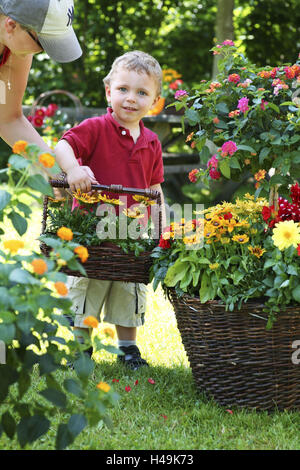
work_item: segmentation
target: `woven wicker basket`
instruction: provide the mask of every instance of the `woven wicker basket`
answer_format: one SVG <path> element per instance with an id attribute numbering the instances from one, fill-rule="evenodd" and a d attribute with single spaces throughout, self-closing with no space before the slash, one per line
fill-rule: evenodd
<path id="1" fill-rule="evenodd" d="M 183 343 L 189 359 L 196 385 L 200 391 L 212 396 L 219 405 L 229 407 L 236 406 L 266 410 L 300 409 L 300 364 L 293 363 L 292 358 L 296 351 L 294 341 L 300 340 L 300 308 L 294 307 L 289 308 L 280 315 L 270 330 L 266 330 L 267 316 L 263 311 L 263 304 L 249 302 L 243 305 L 242 309 L 232 312 L 225 311 L 224 306 L 213 300 L 202 305 L 199 299 L 185 295 L 179 298 L 173 289 L 168 289 L 168 296 L 174 308 Z"/>
<path id="2" fill-rule="evenodd" d="M 152 264 L 151 251 L 142 253 L 137 257 L 132 253 L 127 254 L 120 248 L 113 243 L 105 242 L 98 246 L 88 246 L 89 257 L 86 262 L 82 264 L 87 274 L 87 277 L 92 279 L 121 281 L 139 283 L 149 283 L 149 271 Z M 155 238 L 158 240 L 160 236 L 162 228 L 161 199 L 160 193 L 154 190 L 146 189 L 127 188 L 117 185 L 92 185 L 92 189 L 97 190 L 102 190 L 114 193 L 123 194 L 136 194 L 148 197 L 156 200 L 158 207 L 158 232 Z M 48 205 L 49 199 L 46 195 L 44 199 L 44 203 L 42 229 L 42 234 L 45 234 L 48 212 Z M 49 180 L 53 188 L 67 188 L 70 186 L 63 180 Z M 79 272 L 69 270 L 66 266 L 61 270 L 69 275 L 81 277 L 83 275 Z M 41 242 L 41 251 L 48 257 L 51 249 Z"/>

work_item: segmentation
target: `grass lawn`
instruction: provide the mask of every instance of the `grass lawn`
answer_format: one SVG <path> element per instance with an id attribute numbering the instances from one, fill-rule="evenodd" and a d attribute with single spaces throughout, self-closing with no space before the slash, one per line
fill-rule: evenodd
<path id="1" fill-rule="evenodd" d="M 158 450 L 235 449 L 246 450 L 265 449 L 300 450 L 300 414 L 296 412 L 267 413 L 232 409 L 232 413 L 216 404 L 199 392 L 195 388 L 187 357 L 183 347 L 172 307 L 161 291 L 154 292 L 149 285 L 146 324 L 138 330 L 138 343 L 143 355 L 150 364 L 150 368 L 144 368 L 137 372 L 128 371 L 116 362 L 115 356 L 106 352 L 94 354 L 96 365 L 94 374 L 90 381 L 90 387 L 94 388 L 100 380 L 107 382 L 119 393 L 120 399 L 117 405 L 109 411 L 113 424 L 113 430 L 108 429 L 102 422 L 97 428 L 87 428 L 79 435 L 70 449 L 125 450 Z M 54 441 L 55 431 L 54 426 L 47 435 L 42 437 L 32 445 L 32 449 L 54 449 Z M 3 433 L 0 439 L 0 449 L 19 449 L 17 440 L 10 441 Z M 26 396 L 30 400 L 30 394 L 35 394 L 43 384 L 36 371 L 36 380 Z M 27 236 L 28 244 L 39 233 L 40 227 L 38 221 L 31 226 L 30 232 Z M 61 381 L 76 374 L 71 370 L 57 372 L 57 376 Z M 57 424 L 65 419 L 61 411 L 57 411 L 55 419 Z M 150 377 L 156 383 L 148 383 Z M 131 391 L 124 391 L 130 385 Z M 99 330 L 106 326 L 101 323 Z M 113 383 L 113 378 L 120 381 Z"/>

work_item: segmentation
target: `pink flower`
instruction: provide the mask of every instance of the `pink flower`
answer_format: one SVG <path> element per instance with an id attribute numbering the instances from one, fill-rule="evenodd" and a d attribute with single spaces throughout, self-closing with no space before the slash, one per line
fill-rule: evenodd
<path id="1" fill-rule="evenodd" d="M 188 94 L 186 90 L 182 90 L 180 89 L 176 91 L 174 97 L 179 100 L 186 96 L 188 96 Z"/>
<path id="2" fill-rule="evenodd" d="M 228 414 L 233 414 L 233 411 L 229 409 L 226 410 L 226 412 L 230 413 Z"/>
<path id="3" fill-rule="evenodd" d="M 50 103 L 47 108 L 46 110 L 46 114 L 48 117 L 52 117 L 54 115 L 58 108 L 57 104 L 53 103 Z"/>
<path id="4" fill-rule="evenodd" d="M 235 74 L 231 74 L 228 76 L 228 80 L 229 82 L 238 83 L 240 80 L 240 76 L 238 74 L 234 73 Z"/>
<path id="5" fill-rule="evenodd" d="M 221 173 L 217 170 L 214 168 L 212 168 L 209 170 L 209 174 L 211 178 L 212 179 L 216 180 L 220 178 L 221 177 Z"/>
<path id="6" fill-rule="evenodd" d="M 218 168 L 218 158 L 217 160 L 216 155 L 217 154 L 213 155 L 207 163 L 207 168 L 211 168 L 216 169 Z"/>
<path id="7" fill-rule="evenodd" d="M 266 104 L 267 106 L 268 102 L 262 99 L 260 106 L 263 111 L 266 109 Z"/>
<path id="8" fill-rule="evenodd" d="M 228 154 L 231 156 L 238 150 L 237 147 L 236 143 L 232 141 L 228 141 L 224 143 L 221 148 L 221 155 L 223 156 L 227 156 Z"/>
<path id="9" fill-rule="evenodd" d="M 222 42 L 223 45 L 234 46 L 235 45 L 233 41 L 231 40 L 226 40 Z"/>
<path id="10" fill-rule="evenodd" d="M 245 97 L 241 98 L 238 102 L 238 109 L 239 109 L 244 113 L 249 109 L 248 102 L 249 104 L 249 99 Z"/>

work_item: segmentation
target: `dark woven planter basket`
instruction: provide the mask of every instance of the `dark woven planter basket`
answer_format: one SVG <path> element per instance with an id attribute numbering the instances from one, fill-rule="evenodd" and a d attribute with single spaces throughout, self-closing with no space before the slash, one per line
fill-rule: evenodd
<path id="1" fill-rule="evenodd" d="M 102 280 L 109 280 L 149 284 L 149 271 L 152 264 L 151 252 L 144 252 L 136 257 L 133 252 L 125 253 L 121 248 L 110 242 L 104 242 L 98 246 L 87 246 L 89 256 L 86 262 L 82 264 L 87 274 L 87 278 Z M 159 192 L 148 189 L 143 190 L 134 188 L 125 188 L 121 186 L 113 185 L 109 186 L 103 185 L 92 185 L 92 189 L 106 191 L 121 194 L 136 194 L 152 198 L 157 201 L 159 213 L 158 230 L 157 240 L 160 236 L 161 232 L 161 198 Z M 48 197 L 44 197 L 44 205 L 42 229 L 42 233 L 45 234 L 48 211 Z M 69 186 L 64 180 L 51 180 L 50 182 L 53 187 L 60 188 L 68 188 Z M 64 267 L 60 270 L 69 275 L 82 277 L 81 273 L 77 271 L 71 271 L 68 267 Z M 51 249 L 51 248 L 41 242 L 41 251 L 48 257 Z"/>
<path id="2" fill-rule="evenodd" d="M 234 406 L 264 410 L 300 409 L 300 364 L 292 363 L 292 356 L 296 351 L 293 347 L 293 342 L 300 339 L 300 307 L 291 307 L 281 314 L 270 330 L 266 330 L 267 314 L 263 312 L 263 305 L 255 302 L 249 302 L 243 305 L 242 309 L 232 312 L 225 311 L 224 307 L 214 300 L 201 305 L 199 299 L 185 295 L 179 298 L 173 289 L 168 289 L 168 295 L 175 311 L 178 327 L 191 367 L 196 385 L 200 391 L 204 392 L 222 406 L 230 407 Z"/>

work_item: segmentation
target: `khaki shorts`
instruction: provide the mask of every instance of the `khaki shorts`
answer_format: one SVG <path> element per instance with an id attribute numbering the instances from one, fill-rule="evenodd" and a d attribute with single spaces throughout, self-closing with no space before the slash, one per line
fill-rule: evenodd
<path id="1" fill-rule="evenodd" d="M 99 319 L 103 308 L 104 314 L 103 322 L 106 322 L 126 327 L 135 327 L 144 325 L 144 317 L 146 306 L 146 285 L 116 281 L 105 281 L 69 276 L 67 284 L 69 291 L 68 297 L 73 301 L 73 313 L 75 313 L 74 326 L 83 328 L 86 327 L 83 322 L 84 318 L 91 315 Z"/>

